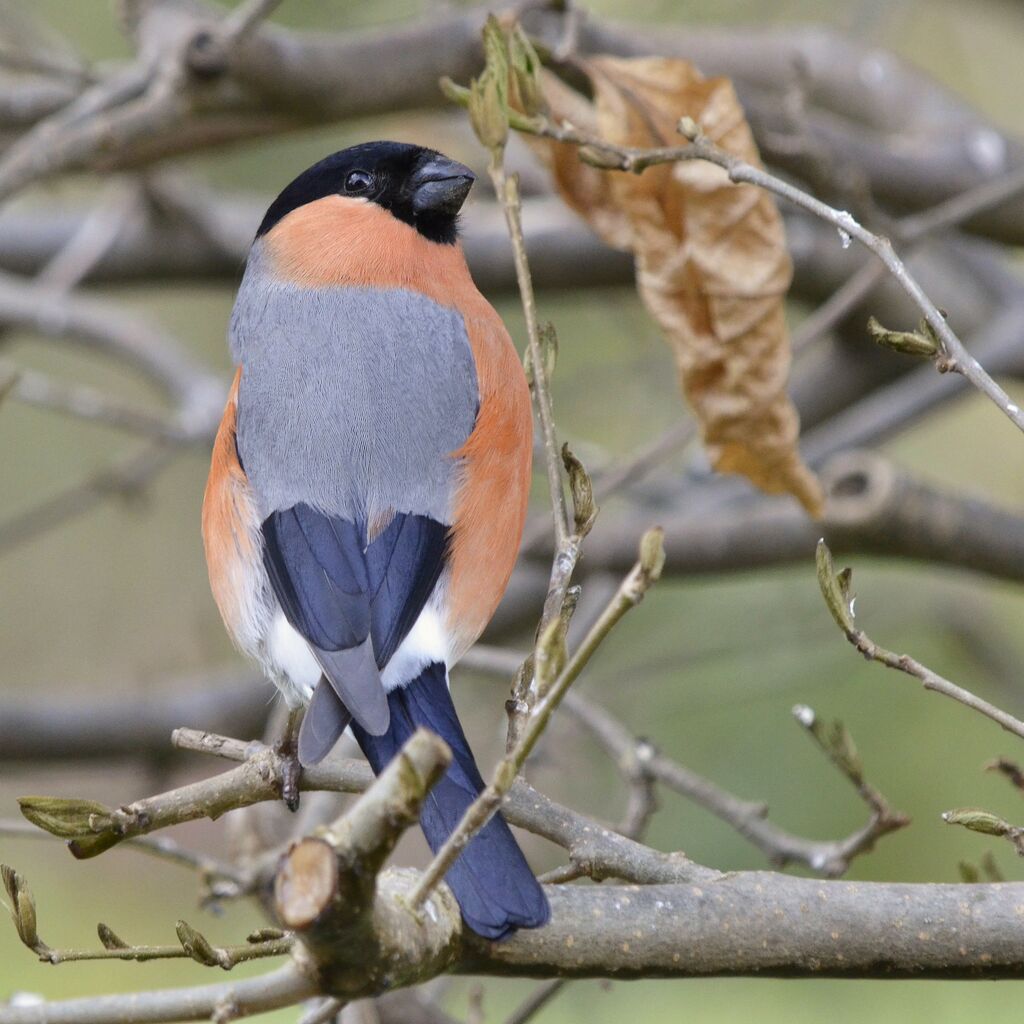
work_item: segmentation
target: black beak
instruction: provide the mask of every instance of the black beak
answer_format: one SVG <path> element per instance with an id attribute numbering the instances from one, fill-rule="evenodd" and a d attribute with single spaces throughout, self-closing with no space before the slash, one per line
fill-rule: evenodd
<path id="1" fill-rule="evenodd" d="M 435 156 L 415 171 L 411 179 L 413 211 L 417 214 L 445 214 L 453 216 L 459 212 L 475 180 L 475 176 L 471 170 L 462 164 L 442 156 Z"/>

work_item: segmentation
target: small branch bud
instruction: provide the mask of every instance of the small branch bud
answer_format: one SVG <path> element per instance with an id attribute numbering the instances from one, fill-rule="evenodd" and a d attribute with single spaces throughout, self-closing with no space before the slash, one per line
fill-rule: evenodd
<path id="1" fill-rule="evenodd" d="M 200 933 L 183 920 L 179 920 L 176 924 L 176 933 L 183 949 L 191 958 L 202 965 L 211 967 L 226 966 L 223 958 L 207 939 Z"/>
<path id="2" fill-rule="evenodd" d="M 639 566 L 647 585 L 656 582 L 660 577 L 664 567 L 666 556 L 664 546 L 664 530 L 660 527 L 654 527 L 647 530 L 642 537 L 639 548 Z"/>
<path id="3" fill-rule="evenodd" d="M 101 922 L 97 924 L 97 931 L 98 937 L 103 947 L 108 950 L 127 949 L 130 945 L 120 938 L 109 926 Z"/>
<path id="4" fill-rule="evenodd" d="M 816 562 L 819 587 L 831 614 L 838 626 L 848 635 L 855 631 L 854 607 L 855 597 L 851 592 L 852 572 L 849 567 L 836 574 L 831 552 L 824 540 L 820 538 L 816 551 Z"/>
<path id="5" fill-rule="evenodd" d="M 596 519 L 599 509 L 595 501 L 592 481 L 583 464 L 571 450 L 568 443 L 564 443 L 561 452 L 562 460 L 568 475 L 573 504 L 575 530 L 580 540 L 588 535 Z"/>
<path id="6" fill-rule="evenodd" d="M 867 328 L 869 335 L 876 344 L 909 355 L 931 357 L 938 355 L 941 350 L 937 337 L 931 325 L 923 320 L 920 331 L 914 332 L 890 330 L 881 325 L 873 315 L 868 321 Z"/>
<path id="7" fill-rule="evenodd" d="M 702 134 L 700 126 L 692 117 L 684 116 L 678 122 L 677 129 L 680 134 L 690 142 L 695 142 Z"/>
<path id="8" fill-rule="evenodd" d="M 18 802 L 23 815 L 39 828 L 61 838 L 74 839 L 105 831 L 113 827 L 113 810 L 95 801 L 46 797 L 22 797 Z"/>
<path id="9" fill-rule="evenodd" d="M 9 901 L 11 915 L 17 934 L 24 945 L 41 956 L 47 951 L 48 947 L 40 940 L 37 929 L 37 918 L 35 902 L 25 879 L 13 868 L 7 865 L 0 865 L 0 876 Z"/>
<path id="10" fill-rule="evenodd" d="M 527 116 L 534 116 L 544 112 L 547 106 L 540 81 L 541 61 L 529 40 L 517 22 L 512 28 L 508 36 L 508 57 L 520 106 Z"/>

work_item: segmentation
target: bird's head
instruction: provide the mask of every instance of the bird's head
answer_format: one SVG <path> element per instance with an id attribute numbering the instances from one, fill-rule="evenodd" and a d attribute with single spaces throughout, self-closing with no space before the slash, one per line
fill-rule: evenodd
<path id="1" fill-rule="evenodd" d="M 268 210 L 257 233 L 260 238 L 294 211 L 328 197 L 336 196 L 377 205 L 399 220 L 410 225 L 430 241 L 449 244 L 456 241 L 458 215 L 476 177 L 469 168 L 433 150 L 409 144 L 378 141 L 358 145 L 332 154 L 303 172 L 283 190 Z"/>

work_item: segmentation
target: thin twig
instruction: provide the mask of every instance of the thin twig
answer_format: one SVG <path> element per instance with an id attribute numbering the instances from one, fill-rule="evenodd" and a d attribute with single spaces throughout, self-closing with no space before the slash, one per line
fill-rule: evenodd
<path id="1" fill-rule="evenodd" d="M 172 959 L 197 959 L 195 953 L 179 945 L 138 945 L 122 948 L 50 950 L 40 958 L 54 965 L 71 962 L 110 960 L 138 962 Z M 265 942 L 230 946 L 209 946 L 213 957 L 207 965 L 229 970 L 239 964 L 255 960 L 287 955 L 292 951 L 293 940 L 289 937 Z"/>
<path id="2" fill-rule="evenodd" d="M 893 224 L 892 231 L 897 243 L 911 252 L 929 236 L 959 225 L 980 213 L 999 205 L 1024 190 L 1024 167 L 1002 177 L 971 188 L 918 213 L 905 216 Z M 802 351 L 814 340 L 855 310 L 870 294 L 886 276 L 888 269 L 884 263 L 869 259 L 824 302 L 813 311 L 794 331 L 791 345 L 794 355 Z"/>
<path id="3" fill-rule="evenodd" d="M 557 978 L 542 983 L 516 1007 L 506 1020 L 504 1024 L 528 1024 L 544 1007 L 548 1005 L 567 983 L 569 979 Z"/>
<path id="4" fill-rule="evenodd" d="M 120 996 L 97 996 L 19 1007 L 0 1008 L 0 1019 L 5 1024 L 122 1024 L 129 1019 L 134 1024 L 159 1024 L 167 1021 L 212 1020 L 230 1020 L 294 1005 L 317 994 L 314 980 L 294 964 L 290 963 L 262 976 L 190 988 L 168 989 L 131 993 Z"/>
<path id="5" fill-rule="evenodd" d="M 627 612 L 639 603 L 648 589 L 659 577 L 664 561 L 660 530 L 653 529 L 641 540 L 641 558 L 624 580 L 598 620 L 589 631 L 562 671 L 531 711 L 515 747 L 501 759 L 485 789 L 469 807 L 456 827 L 425 870 L 410 896 L 413 906 L 420 905 L 441 880 L 469 842 L 498 810 L 537 741 L 572 684 L 609 633 Z"/>
<path id="6" fill-rule="evenodd" d="M 509 126 L 519 131 L 580 147 L 580 160 L 601 169 L 640 173 L 652 166 L 700 159 L 722 168 L 733 183 L 754 185 L 767 190 L 833 225 L 845 245 L 848 238 L 855 238 L 877 257 L 920 311 L 942 344 L 936 363 L 941 372 L 956 371 L 994 403 L 1020 430 L 1024 431 L 1024 413 L 968 352 L 941 312 L 926 294 L 896 253 L 890 240 L 863 227 L 849 212 L 832 207 L 790 183 L 719 148 L 693 124 L 683 125 L 689 141 L 684 145 L 641 149 L 619 146 L 565 124 L 556 125 L 542 115 L 530 117 L 512 111 L 509 115 Z M 468 103 L 469 92 L 447 80 L 442 84 L 447 96 L 457 102 Z"/>
<path id="7" fill-rule="evenodd" d="M 500 151 L 495 151 L 489 163 L 489 172 L 495 192 L 504 213 L 512 245 L 519 291 L 528 333 L 529 358 L 533 392 L 545 453 L 545 464 L 553 513 L 556 551 L 567 550 L 570 538 L 568 511 L 562 479 L 560 447 L 555 428 L 545 359 L 521 219 L 521 206 L 517 178 L 506 176 Z"/>
<path id="8" fill-rule="evenodd" d="M 281 4 L 282 0 L 246 0 L 225 16 L 221 28 L 221 37 L 226 46 L 235 46 L 242 42 L 247 36 Z"/>
<path id="9" fill-rule="evenodd" d="M 879 837 L 905 826 L 909 819 L 890 808 L 887 801 L 872 786 L 858 792 L 872 811 L 869 821 L 849 835 L 835 840 L 811 840 L 786 831 L 767 820 L 768 806 L 762 802 L 742 799 L 660 752 L 651 741 L 636 736 L 603 706 L 573 691 L 563 700 L 564 709 L 598 741 L 629 780 L 629 772 L 635 771 L 691 800 L 732 827 L 779 868 L 795 862 L 830 878 L 844 874 L 855 857 L 870 850 Z M 507 676 L 523 659 L 517 651 L 477 644 L 463 659 L 462 664 L 480 671 Z M 580 877 L 588 873 L 573 861 L 544 875 L 543 882 L 557 885 Z M 619 830 L 622 834 L 640 808 L 628 809 Z M 798 722 L 806 728 L 806 722 L 798 716 Z"/>
<path id="10" fill-rule="evenodd" d="M 830 612 L 849 642 L 865 657 L 919 680 L 926 689 L 942 694 L 985 716 L 1020 738 L 1024 738 L 1024 722 L 938 674 L 909 656 L 897 654 L 879 646 L 862 631 L 856 627 L 853 609 L 854 596 L 850 588 L 851 573 L 848 568 L 836 574 L 830 550 L 822 539 L 817 547 L 817 564 L 819 585 Z"/>

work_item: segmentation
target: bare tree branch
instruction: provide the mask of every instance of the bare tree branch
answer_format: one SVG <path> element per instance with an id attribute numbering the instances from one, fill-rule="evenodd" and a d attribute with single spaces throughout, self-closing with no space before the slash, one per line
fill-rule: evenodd
<path id="1" fill-rule="evenodd" d="M 5 1024 L 159 1024 L 163 1022 L 205 1020 L 229 1020 L 286 1007 L 318 993 L 310 977 L 295 965 L 290 963 L 263 976 L 185 989 L 168 989 L 122 995 L 90 997 L 59 1002 L 39 1002 L 33 1005 L 0 1006 L 0 1023 Z"/>
<path id="2" fill-rule="evenodd" d="M 182 723 L 202 724 L 212 730 L 257 736 L 266 720 L 270 687 L 250 669 L 230 668 L 197 676 L 169 679 L 139 698 L 93 696 L 90 700 L 18 701 L 11 697 L 5 698 L 0 715 L 0 755 L 4 760 L 32 762 L 100 759 L 106 762 L 124 757 L 163 757 L 172 730 Z"/>
<path id="3" fill-rule="evenodd" d="M 660 577 L 664 559 L 660 529 L 652 529 L 645 534 L 640 543 L 640 557 L 602 613 L 563 668 L 552 658 L 552 678 L 540 681 L 537 703 L 532 706 L 513 747 L 500 761 L 486 787 L 464 813 L 459 823 L 439 850 L 409 896 L 415 907 L 423 902 L 441 881 L 466 845 L 487 823 L 499 809 L 531 752 L 571 686 L 606 637 L 626 613 L 640 603 L 647 591 Z"/>
<path id="4" fill-rule="evenodd" d="M 922 209 L 1019 168 L 1024 160 L 1024 147 L 958 96 L 890 52 L 823 27 L 735 28 L 661 25 L 651 28 L 586 16 L 579 28 L 578 53 L 605 53 L 622 56 L 644 56 L 654 53 L 691 60 L 706 75 L 723 75 L 734 80 L 764 158 L 800 175 L 803 170 L 802 154 L 774 144 L 791 136 L 782 95 L 791 85 L 795 68 L 800 68 L 808 101 L 804 125 L 813 142 L 838 166 L 856 167 L 865 177 L 872 194 L 900 213 Z M 969 221 L 969 228 L 1008 243 L 1024 238 L 1024 203 L 1018 197 L 984 209 Z M 553 47 L 561 31 L 561 15 L 540 11 L 524 17 L 526 26 Z M 915 147 L 899 146 L 897 140 L 914 137 Z"/>
<path id="5" fill-rule="evenodd" d="M 958 372 L 993 403 L 1024 432 L 1024 414 L 967 350 L 941 313 L 908 270 L 888 239 L 869 231 L 848 212 L 834 208 L 788 182 L 726 152 L 701 133 L 699 126 L 680 124 L 680 130 L 688 140 L 685 145 L 642 150 L 614 145 L 567 125 L 556 125 L 542 115 L 530 117 L 511 112 L 509 125 L 519 131 L 580 147 L 580 160 L 599 168 L 639 174 L 652 165 L 693 160 L 706 161 L 722 168 L 732 182 L 756 185 L 794 204 L 834 226 L 843 240 L 853 237 L 873 252 L 923 314 L 934 340 L 936 365 L 940 372 Z M 464 104 L 468 102 L 469 92 L 446 79 L 444 88 L 449 98 Z"/>
<path id="6" fill-rule="evenodd" d="M 907 655 L 899 655 L 879 646 L 855 625 L 853 606 L 855 598 L 850 589 L 851 570 L 835 571 L 830 550 L 822 539 L 817 546 L 818 578 L 823 597 L 834 619 L 850 643 L 866 658 L 918 679 L 926 689 L 942 694 L 985 716 L 1016 736 L 1024 739 L 1024 723 L 996 706 L 946 679 Z"/>
<path id="7" fill-rule="evenodd" d="M 631 765 L 637 764 L 649 778 L 684 796 L 727 823 L 762 852 L 777 867 L 798 863 L 826 877 L 838 877 L 846 872 L 854 858 L 871 850 L 879 838 L 909 824 L 909 819 L 892 809 L 881 794 L 850 773 L 846 764 L 836 765 L 854 784 L 872 812 L 869 821 L 848 836 L 834 840 L 811 840 L 790 833 L 767 820 L 768 806 L 762 802 L 742 799 L 660 752 L 652 741 L 636 737 L 616 717 L 592 700 L 571 691 L 564 701 L 565 710 L 593 736 L 628 776 Z M 464 659 L 468 665 L 479 670 L 508 674 L 522 660 L 517 652 L 478 646 Z M 796 719 L 807 727 L 807 713 L 812 727 L 815 723 L 812 711 L 801 708 Z"/>

